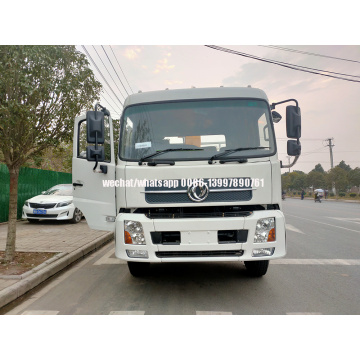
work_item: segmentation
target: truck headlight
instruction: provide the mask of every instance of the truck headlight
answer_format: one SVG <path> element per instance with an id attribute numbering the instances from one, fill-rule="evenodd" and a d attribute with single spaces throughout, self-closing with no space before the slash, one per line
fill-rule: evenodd
<path id="1" fill-rule="evenodd" d="M 141 223 L 136 221 L 130 220 L 125 220 L 124 223 L 124 229 L 125 243 L 128 244 L 141 245 L 145 245 L 146 243 L 143 228 Z"/>
<path id="2" fill-rule="evenodd" d="M 263 218 L 258 220 L 256 226 L 254 239 L 254 243 L 258 243 L 275 241 L 275 218 Z"/>

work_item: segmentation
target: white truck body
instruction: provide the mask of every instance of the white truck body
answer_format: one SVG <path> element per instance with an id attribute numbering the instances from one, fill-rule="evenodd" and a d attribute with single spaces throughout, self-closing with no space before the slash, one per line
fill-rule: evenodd
<path id="1" fill-rule="evenodd" d="M 114 151 L 112 121 L 109 116 L 109 140 L 111 157 L 106 161 L 99 161 L 98 168 L 93 172 L 94 163 L 79 155 L 81 125 L 85 124 L 86 115 L 75 119 L 73 166 L 74 203 L 83 213 L 91 229 L 115 231 L 115 256 L 132 263 L 224 261 L 243 261 L 247 262 L 276 259 L 286 255 L 285 219 L 281 209 L 281 164 L 277 156 L 276 144 L 270 107 L 267 97 L 262 90 L 251 88 L 215 88 L 156 91 L 131 95 L 125 101 L 121 124 L 120 145 L 118 151 Z M 257 124 L 247 132 L 236 130 L 239 122 L 246 121 L 235 116 L 237 109 L 248 117 L 254 114 L 261 117 L 248 121 Z M 168 148 L 187 148 L 160 154 L 167 147 L 156 147 L 155 142 L 166 139 Z M 232 115 L 237 119 L 214 118 L 218 112 Z M 201 179 L 200 186 L 190 184 L 189 179 Z M 219 154 L 244 146 L 251 149 Z M 106 167 L 106 174 L 98 169 L 101 165 Z M 139 162 L 140 157 L 156 154 L 151 156 Z M 186 123 L 189 117 L 194 120 Z M 181 113 L 184 118 L 177 118 Z M 233 130 L 228 127 L 235 125 Z"/>

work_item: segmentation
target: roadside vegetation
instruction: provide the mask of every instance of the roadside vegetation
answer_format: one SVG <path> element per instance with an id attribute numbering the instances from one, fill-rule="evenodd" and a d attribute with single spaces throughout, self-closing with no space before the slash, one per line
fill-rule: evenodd
<path id="1" fill-rule="evenodd" d="M 328 198 L 334 198 L 355 199 L 360 200 L 360 168 L 358 167 L 353 169 L 342 160 L 338 165 L 326 172 L 324 170 L 321 164 L 317 164 L 314 169 L 307 174 L 301 171 L 294 171 L 282 174 L 282 188 L 286 193 L 287 196 L 300 196 L 303 189 L 306 193 L 305 196 L 313 196 L 313 191 L 316 189 L 321 189 L 328 190 Z"/>
<path id="2" fill-rule="evenodd" d="M 5 253 L 5 261 L 10 262 L 14 260 L 15 252 L 18 189 L 18 179 L 20 168 L 32 163 L 40 165 L 47 162 L 49 167 L 56 168 L 55 158 L 65 154 L 69 157 L 64 166 L 69 166 L 69 161 L 70 148 L 66 146 L 72 139 L 74 118 L 84 111 L 92 109 L 95 101 L 99 99 L 100 92 L 102 85 L 96 80 L 85 55 L 76 50 L 75 46 L 28 46 L 19 45 L 9 46 L 0 46 L 0 158 L 8 168 L 10 177 L 9 213 L 7 239 Z"/>

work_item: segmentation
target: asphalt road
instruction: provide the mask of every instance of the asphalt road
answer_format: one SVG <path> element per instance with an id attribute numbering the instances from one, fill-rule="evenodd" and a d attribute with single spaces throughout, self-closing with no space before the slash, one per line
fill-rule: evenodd
<path id="1" fill-rule="evenodd" d="M 287 199 L 283 204 L 287 222 L 287 258 L 271 261 L 268 273 L 262 278 L 248 278 L 244 265 L 237 263 L 222 263 L 152 264 L 149 276 L 141 279 L 132 277 L 128 271 L 127 264 L 114 258 L 114 244 L 112 243 L 55 277 L 4 309 L 2 313 L 11 314 L 87 314 L 182 315 L 222 314 L 231 315 L 277 314 L 282 315 L 305 314 L 316 315 L 347 314 L 351 315 L 360 314 L 360 225 L 360 203 L 324 202 L 315 204 L 312 200 Z"/>

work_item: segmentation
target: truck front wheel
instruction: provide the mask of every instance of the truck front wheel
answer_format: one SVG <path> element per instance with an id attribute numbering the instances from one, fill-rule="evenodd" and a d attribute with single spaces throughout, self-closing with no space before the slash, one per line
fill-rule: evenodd
<path id="1" fill-rule="evenodd" d="M 149 270 L 150 263 L 142 262 L 128 262 L 128 267 L 130 272 L 132 276 L 136 277 L 140 277 L 145 276 L 148 272 L 148 268 Z"/>
<path id="2" fill-rule="evenodd" d="M 269 260 L 260 260 L 258 261 L 245 261 L 245 266 L 249 275 L 253 277 L 260 277 L 266 274 L 269 264 Z"/>

